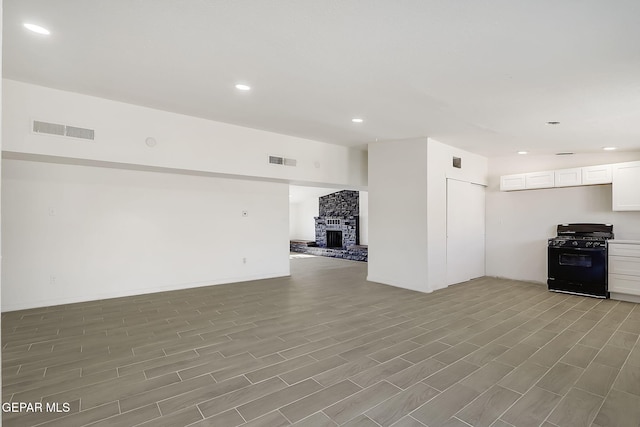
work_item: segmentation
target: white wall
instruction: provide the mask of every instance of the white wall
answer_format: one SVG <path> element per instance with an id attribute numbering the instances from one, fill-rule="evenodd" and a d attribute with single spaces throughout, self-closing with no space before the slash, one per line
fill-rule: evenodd
<path id="1" fill-rule="evenodd" d="M 368 280 L 424 292 L 429 292 L 427 277 L 427 139 L 423 139 L 369 143 L 369 201 L 369 217 Z"/>
<path id="2" fill-rule="evenodd" d="M 128 164 L 150 166 L 311 183 L 337 184 L 350 188 L 366 186 L 367 169 L 366 152 L 335 145 L 222 123 L 74 93 L 62 91 L 5 79 L 3 129 L 4 151 L 36 154 Z M 32 119 L 95 129 L 95 142 L 31 133 L 30 128 Z M 268 155 L 284 156 L 298 160 L 295 167 L 268 164 Z M 151 149 L 145 143 L 146 137 L 154 137 L 158 144 Z"/>
<path id="3" fill-rule="evenodd" d="M 4 265 L 2 271 L 2 310 L 9 310 L 215 284 L 288 275 L 288 188 L 287 184 L 160 173 L 14 160 L 4 160 L 2 187 Z M 248 210 L 248 217 L 242 217 L 242 210 Z"/>
<path id="4" fill-rule="evenodd" d="M 611 185 L 586 186 L 507 192 L 499 192 L 499 176 L 507 174 L 548 170 L 622 162 L 640 159 L 640 153 L 603 153 L 566 156 L 526 156 L 495 158 L 490 160 L 490 174 L 487 192 L 487 275 L 546 283 L 547 275 L 547 239 L 556 235 L 556 225 L 562 223 L 589 222 L 613 224 L 616 238 L 625 239 L 640 239 L 640 212 L 612 212 Z"/>
<path id="5" fill-rule="evenodd" d="M 360 245 L 368 245 L 369 214 L 369 196 L 367 191 L 359 191 L 359 223 Z"/>
<path id="6" fill-rule="evenodd" d="M 8 219 L 2 224 L 4 253 L 2 277 L 3 309 L 7 310 L 258 278 L 288 275 L 288 183 L 322 184 L 346 188 L 366 187 L 367 157 L 364 151 L 201 119 L 5 79 L 3 98 L 3 162 L 6 166 L 3 213 Z M 95 129 L 95 141 L 90 141 L 31 133 L 32 119 Z M 297 159 L 297 167 L 269 165 L 269 154 Z M 154 137 L 158 144 L 152 148 L 145 144 L 146 137 Z M 240 221 L 240 211 L 249 209 L 249 217 Z M 48 215 L 50 207 L 56 215 Z"/>
<path id="7" fill-rule="evenodd" d="M 315 222 L 314 217 L 318 217 L 319 213 L 318 198 L 311 197 L 300 201 L 299 202 L 290 204 L 290 239 L 295 240 L 306 240 L 315 241 Z"/>
<path id="8" fill-rule="evenodd" d="M 487 185 L 488 173 L 488 161 L 485 157 L 452 147 L 429 138 L 427 155 L 428 161 L 427 195 L 428 211 L 427 219 L 428 235 L 428 255 L 427 253 L 429 291 L 443 288 L 447 286 L 447 260 L 446 256 L 447 238 L 447 178 L 483 185 Z M 454 156 L 462 159 L 462 168 L 453 168 L 452 161 Z"/>
<path id="9" fill-rule="evenodd" d="M 447 222 L 447 178 L 486 185 L 488 166 L 486 158 L 446 145 L 431 139 L 421 138 L 409 140 L 369 144 L 369 252 L 368 275 L 369 280 L 425 292 L 430 292 L 447 286 L 446 228 Z M 452 168 L 453 156 L 462 157 L 462 169 Z"/>

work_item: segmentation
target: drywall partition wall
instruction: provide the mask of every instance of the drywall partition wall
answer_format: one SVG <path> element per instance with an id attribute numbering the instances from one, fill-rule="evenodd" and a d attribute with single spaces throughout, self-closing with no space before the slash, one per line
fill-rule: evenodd
<path id="1" fill-rule="evenodd" d="M 160 291 L 288 275 L 288 184 L 239 180 L 14 160 L 4 160 L 2 183 L 3 234 L 2 311 Z"/>
<path id="2" fill-rule="evenodd" d="M 426 138 L 387 142 L 369 143 L 368 232 L 368 280 L 424 292 L 431 291 L 427 279 L 427 144 Z"/>
<path id="3" fill-rule="evenodd" d="M 5 151 L 127 164 L 169 168 L 309 183 L 337 184 L 350 188 L 366 187 L 367 167 L 366 152 L 335 145 L 222 123 L 89 96 L 34 85 L 5 79 L 3 130 Z M 95 141 L 32 133 L 31 120 L 95 129 Z M 273 165 L 267 161 L 270 155 L 296 159 L 296 166 Z M 150 137 L 156 140 L 155 146 L 148 146 L 145 140 Z"/>
<path id="4" fill-rule="evenodd" d="M 428 272 L 428 280 L 430 291 L 447 287 L 447 178 L 482 185 L 487 185 L 488 173 L 488 158 L 449 146 L 430 138 L 428 139 L 427 160 L 428 175 L 427 182 L 427 198 L 428 214 L 426 218 L 428 231 L 428 252 L 427 256 Z M 461 168 L 453 168 L 453 156 L 461 159 Z"/>
<path id="5" fill-rule="evenodd" d="M 363 245 L 368 245 L 368 241 L 369 213 L 368 214 L 369 208 L 368 201 L 369 199 L 367 191 L 359 191 L 359 206 L 360 210 L 359 217 L 359 222 L 360 244 Z"/>
<path id="6" fill-rule="evenodd" d="M 487 207 L 487 264 L 487 275 L 522 280 L 546 283 L 547 275 L 547 239 L 556 235 L 556 224 L 578 222 L 612 223 L 614 227 L 615 238 L 640 240 L 640 212 L 612 212 L 611 185 L 582 186 L 508 192 L 499 192 L 499 180 L 501 175 L 559 169 L 640 160 L 640 153 L 619 153 L 598 153 L 567 156 L 524 156 L 490 159 L 490 177 L 486 195 Z"/>
<path id="7" fill-rule="evenodd" d="M 0 0 L 0 118 L 2 117 L 2 99 L 3 95 L 2 90 L 2 48 L 3 44 L 2 41 L 3 5 L 3 0 Z M 0 246 L 0 288 L 2 283 L 1 278 L 2 253 L 1 244 Z M 2 124 L 0 120 L 0 152 L 2 148 Z M 0 358 L 0 378 L 2 377 L 1 366 L 1 355 Z M 1 183 L 1 164 L 0 166 L 0 185 Z M 0 307 L 1 305 L 1 293 L 0 291 Z M 2 221 L 0 213 L 0 225 Z M 0 348 L 2 348 L 2 344 L 0 341 Z M 1 231 L 0 233 L 0 242 L 1 240 Z M 2 423 L 0 418 L 0 427 Z"/>
<path id="8" fill-rule="evenodd" d="M 290 208 L 290 224 L 291 230 L 290 235 L 290 239 L 295 240 L 304 240 L 315 241 L 315 228 L 314 217 L 318 217 L 318 198 L 311 198 L 307 198 L 296 203 L 291 203 Z"/>

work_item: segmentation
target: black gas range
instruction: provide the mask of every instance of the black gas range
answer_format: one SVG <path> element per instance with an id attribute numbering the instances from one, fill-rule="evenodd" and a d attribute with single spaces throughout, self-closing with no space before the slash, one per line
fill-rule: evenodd
<path id="1" fill-rule="evenodd" d="M 603 298 L 609 298 L 607 283 L 607 242 L 614 237 L 612 224 L 606 224 L 574 223 L 576 224 L 561 224 L 557 226 L 557 236 L 548 240 L 548 278 L 547 282 L 549 290 L 554 291 Z"/>

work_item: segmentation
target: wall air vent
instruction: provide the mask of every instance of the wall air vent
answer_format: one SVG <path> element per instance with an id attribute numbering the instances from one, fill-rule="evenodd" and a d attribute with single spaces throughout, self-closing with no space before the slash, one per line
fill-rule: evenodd
<path id="1" fill-rule="evenodd" d="M 65 126 L 63 125 L 44 122 L 38 121 L 33 121 L 33 132 L 38 133 L 43 133 L 64 136 L 65 134 Z"/>
<path id="2" fill-rule="evenodd" d="M 280 165 L 291 166 L 295 166 L 298 164 L 297 163 L 296 159 L 291 159 L 278 156 L 269 156 L 269 163 L 271 164 Z"/>
<path id="3" fill-rule="evenodd" d="M 38 121 L 34 120 L 32 129 L 34 133 L 48 134 L 90 140 L 94 140 L 95 135 L 95 131 L 92 129 L 81 128 L 77 127 Z"/>
<path id="4" fill-rule="evenodd" d="M 281 165 L 284 163 L 284 159 L 283 157 L 273 156 L 269 156 L 269 163 L 272 164 Z"/>

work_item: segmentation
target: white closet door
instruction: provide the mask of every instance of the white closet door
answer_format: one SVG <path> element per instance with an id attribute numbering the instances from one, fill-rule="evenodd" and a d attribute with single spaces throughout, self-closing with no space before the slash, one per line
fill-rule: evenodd
<path id="1" fill-rule="evenodd" d="M 447 178 L 447 285 L 462 282 L 485 275 L 485 188 L 479 185 Z"/>

